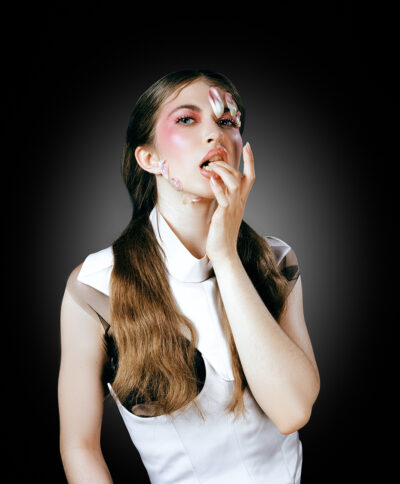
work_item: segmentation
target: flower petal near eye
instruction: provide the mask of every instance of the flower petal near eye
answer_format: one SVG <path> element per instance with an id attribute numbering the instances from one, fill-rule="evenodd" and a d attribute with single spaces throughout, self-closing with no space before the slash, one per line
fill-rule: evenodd
<path id="1" fill-rule="evenodd" d="M 228 91 L 226 94 L 225 92 L 225 99 L 229 109 L 232 116 L 235 117 L 235 116 L 237 112 L 237 106 L 232 96 Z"/>
<path id="2" fill-rule="evenodd" d="M 240 128 L 241 126 L 241 120 L 240 122 L 241 113 L 242 112 L 238 111 L 235 117 L 235 120 L 237 124 L 237 127 Z"/>
<path id="3" fill-rule="evenodd" d="M 215 87 L 210 87 L 208 96 L 211 106 L 216 117 L 219 118 L 224 112 L 224 104 L 218 92 Z"/>

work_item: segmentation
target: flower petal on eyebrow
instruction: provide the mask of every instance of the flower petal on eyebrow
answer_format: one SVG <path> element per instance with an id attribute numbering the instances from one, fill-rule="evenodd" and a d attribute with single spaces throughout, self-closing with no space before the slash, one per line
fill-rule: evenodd
<path id="1" fill-rule="evenodd" d="M 218 92 L 215 87 L 210 87 L 208 97 L 214 113 L 217 118 L 221 117 L 224 112 L 224 104 Z"/>
<path id="2" fill-rule="evenodd" d="M 225 99 L 229 109 L 232 116 L 235 117 L 235 116 L 237 112 L 237 106 L 232 96 L 228 91 L 226 94 L 225 92 Z"/>

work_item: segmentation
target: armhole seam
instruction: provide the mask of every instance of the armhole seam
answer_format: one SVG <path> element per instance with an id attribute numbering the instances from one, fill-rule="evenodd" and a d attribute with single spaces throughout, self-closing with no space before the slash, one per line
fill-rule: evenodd
<path id="1" fill-rule="evenodd" d="M 109 337 L 108 332 L 110 328 L 110 324 L 96 311 L 93 307 L 88 304 L 88 305 L 97 315 L 103 327 L 104 329 L 105 327 L 105 336 Z"/>

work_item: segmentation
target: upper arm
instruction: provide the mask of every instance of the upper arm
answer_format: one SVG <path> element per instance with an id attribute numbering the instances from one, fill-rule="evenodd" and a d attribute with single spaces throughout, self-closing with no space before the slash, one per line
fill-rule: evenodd
<path id="1" fill-rule="evenodd" d="M 99 448 L 104 399 L 103 388 L 101 378 L 106 356 L 102 338 L 103 332 L 95 313 L 80 296 L 76 279 L 82 266 L 78 266 L 70 275 L 65 290 L 61 306 L 60 324 L 61 336 L 61 360 L 58 385 L 58 397 L 60 420 L 60 443 L 61 449 L 72 446 Z"/>
<path id="2" fill-rule="evenodd" d="M 287 299 L 286 306 L 280 318 L 279 323 L 283 331 L 301 348 L 315 368 L 318 375 L 318 369 L 316 361 L 304 316 L 302 287 L 301 276 L 299 275 Z"/>

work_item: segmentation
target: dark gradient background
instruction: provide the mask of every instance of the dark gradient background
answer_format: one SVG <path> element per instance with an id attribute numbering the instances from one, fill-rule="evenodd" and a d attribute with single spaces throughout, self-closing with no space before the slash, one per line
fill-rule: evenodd
<path id="1" fill-rule="evenodd" d="M 250 141 L 255 155 L 256 181 L 249 196 L 244 219 L 260 234 L 277 236 L 291 245 L 297 254 L 302 278 L 305 316 L 321 375 L 321 390 L 309 423 L 300 432 L 304 454 L 302 484 L 364 482 L 378 469 L 382 478 L 388 470 L 379 460 L 385 426 L 378 414 L 382 348 L 376 334 L 384 297 L 382 254 L 386 251 L 384 211 L 378 204 L 385 201 L 381 164 L 385 162 L 380 139 L 386 127 L 379 110 L 388 101 L 385 86 L 386 51 L 382 48 L 382 14 L 348 2 L 287 3 L 261 13 L 247 2 L 237 10 L 225 4 L 198 4 L 192 13 L 182 4 L 181 17 L 150 4 L 130 11 L 94 5 L 77 9 L 58 7 L 9 14 L 15 24 L 12 40 L 19 45 L 10 57 L 14 88 L 8 96 L 13 108 L 16 138 L 12 150 L 16 168 L 9 182 L 14 194 L 7 200 L 19 213 L 10 219 L 10 230 L 17 234 L 4 253 L 18 288 L 17 317 L 8 341 L 14 370 L 20 372 L 5 400 L 15 414 L 16 429 L 9 433 L 9 482 L 65 482 L 58 447 L 57 381 L 60 357 L 59 312 L 67 275 L 89 254 L 109 246 L 130 220 L 130 202 L 120 174 L 120 158 L 129 115 L 140 94 L 165 73 L 187 67 L 211 68 L 225 73 L 239 89 L 248 112 L 243 141 Z M 103 452 L 116 483 L 149 482 L 113 401 L 106 399 L 102 434 Z M 10 247 L 18 252 L 12 264 L 8 256 Z"/>

